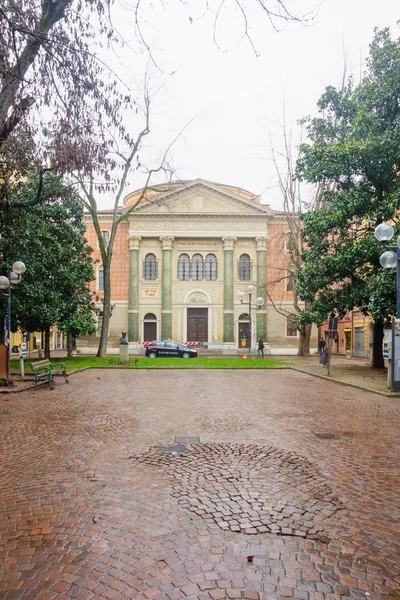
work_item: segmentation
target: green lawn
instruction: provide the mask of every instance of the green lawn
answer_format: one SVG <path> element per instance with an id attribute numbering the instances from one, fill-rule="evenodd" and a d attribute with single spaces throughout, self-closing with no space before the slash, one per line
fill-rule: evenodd
<path id="1" fill-rule="evenodd" d="M 262 359 L 255 356 L 250 358 L 245 359 L 235 356 L 231 357 L 227 356 L 217 357 L 200 357 L 192 359 L 174 358 L 159 358 L 151 359 L 143 356 L 131 357 L 128 365 L 119 365 L 118 361 L 118 357 L 98 358 L 93 356 L 75 356 L 68 358 L 55 358 L 51 360 L 55 363 L 58 362 L 65 362 L 68 370 L 82 369 L 88 367 L 114 367 L 135 368 L 225 368 L 251 368 L 253 369 L 272 368 L 290 365 L 291 363 L 269 358 Z M 19 361 L 11 360 L 11 367 L 13 371 L 19 370 Z M 25 368 L 27 375 L 30 371 L 30 368 L 25 362 Z"/>

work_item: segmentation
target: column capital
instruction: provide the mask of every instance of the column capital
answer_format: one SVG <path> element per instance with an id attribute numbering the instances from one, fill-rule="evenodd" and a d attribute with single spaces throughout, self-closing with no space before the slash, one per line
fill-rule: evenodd
<path id="1" fill-rule="evenodd" d="M 129 250 L 139 250 L 140 244 L 141 236 L 129 236 Z"/>
<path id="2" fill-rule="evenodd" d="M 162 236 L 159 238 L 161 242 L 162 250 L 172 250 L 172 243 L 174 239 L 174 237 L 172 236 Z"/>
<path id="3" fill-rule="evenodd" d="M 259 251 L 266 251 L 267 239 L 266 237 L 257 237 L 255 238 L 256 242 L 256 250 Z"/>
<path id="4" fill-rule="evenodd" d="M 224 245 L 223 249 L 224 251 L 233 250 L 234 248 L 234 243 L 237 239 L 237 237 L 229 236 L 223 236 L 222 239 Z"/>

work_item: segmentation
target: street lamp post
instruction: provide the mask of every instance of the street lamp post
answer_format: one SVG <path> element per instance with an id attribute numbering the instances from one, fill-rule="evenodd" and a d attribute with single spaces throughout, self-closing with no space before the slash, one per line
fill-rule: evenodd
<path id="1" fill-rule="evenodd" d="M 251 316 L 252 302 L 252 297 L 254 290 L 254 286 L 249 285 L 247 289 L 248 299 L 248 309 L 249 331 L 249 357 L 251 353 L 252 337 L 252 320 Z M 256 305 L 257 309 L 261 309 L 264 304 L 264 300 L 262 297 L 258 297 L 256 301 Z M 242 290 L 239 294 L 239 298 L 242 305 L 245 297 L 245 294 Z"/>
<path id="2" fill-rule="evenodd" d="M 392 345 L 391 366 L 389 361 L 388 372 L 391 368 L 391 387 L 392 391 L 400 391 L 400 269 L 399 265 L 400 257 L 400 236 L 398 236 L 396 243 L 396 253 L 392 250 L 386 250 L 380 257 L 380 263 L 383 268 L 388 269 L 396 268 L 396 317 L 392 325 Z M 394 228 L 390 224 L 383 222 L 376 227 L 374 234 L 377 240 L 384 243 L 392 240 L 394 233 Z"/>
<path id="3" fill-rule="evenodd" d="M 6 277 L 4 276 L 0 276 L 0 290 L 8 290 L 7 297 L 7 316 L 5 329 L 7 332 L 8 349 L 7 354 L 7 378 L 10 378 L 11 343 L 11 295 L 12 285 L 20 284 L 22 276 L 26 272 L 26 267 L 24 263 L 20 261 L 16 261 L 12 267 L 12 272 Z"/>

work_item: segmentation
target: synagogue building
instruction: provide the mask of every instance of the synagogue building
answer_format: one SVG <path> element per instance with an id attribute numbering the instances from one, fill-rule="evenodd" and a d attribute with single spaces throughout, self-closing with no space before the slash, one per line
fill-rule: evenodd
<path id="1" fill-rule="evenodd" d="M 294 282 L 290 267 L 289 229 L 285 214 L 260 203 L 260 197 L 240 188 L 199 180 L 183 181 L 152 187 L 138 206 L 119 226 L 114 245 L 111 269 L 111 302 L 113 307 L 109 333 L 109 347 L 117 346 L 122 329 L 127 331 L 131 348 L 139 347 L 143 342 L 164 338 L 186 343 L 191 342 L 222 351 L 235 352 L 250 344 L 255 349 L 259 337 L 263 338 L 267 350 L 297 348 L 298 333 L 293 326 L 294 308 Z M 103 272 L 100 253 L 91 217 L 86 216 L 87 240 L 93 249 L 96 277 L 91 286 L 98 305 L 99 325 L 101 321 L 101 300 L 103 292 Z M 112 211 L 104 210 L 99 215 L 103 238 L 107 244 L 111 227 Z M 139 190 L 126 195 L 121 212 L 136 203 L 143 191 Z M 91 336 L 78 341 L 82 352 L 98 345 L 98 338 Z M 252 292 L 249 304 L 249 285 Z"/>

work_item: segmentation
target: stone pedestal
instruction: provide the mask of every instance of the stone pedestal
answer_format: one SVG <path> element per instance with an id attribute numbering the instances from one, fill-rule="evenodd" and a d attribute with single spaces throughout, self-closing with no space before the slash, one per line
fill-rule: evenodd
<path id="1" fill-rule="evenodd" d="M 129 345 L 127 344 L 121 344 L 119 347 L 119 363 L 122 364 L 128 364 L 129 360 Z"/>

